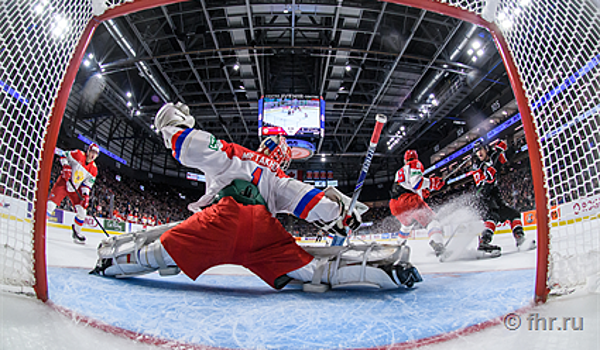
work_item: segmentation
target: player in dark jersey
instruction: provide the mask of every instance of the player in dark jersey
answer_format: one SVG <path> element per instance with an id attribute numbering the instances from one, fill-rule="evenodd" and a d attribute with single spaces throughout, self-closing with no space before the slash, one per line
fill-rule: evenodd
<path id="1" fill-rule="evenodd" d="M 505 221 L 510 220 L 512 232 L 518 248 L 525 240 L 525 235 L 520 218 L 520 212 L 508 205 L 502 198 L 497 183 L 497 172 L 507 161 L 506 154 L 507 146 L 506 142 L 500 140 L 491 145 L 487 145 L 480 141 L 476 143 L 473 149 L 476 157 L 472 174 L 476 185 L 476 195 L 478 199 L 485 227 L 479 238 L 478 251 L 490 256 L 496 257 L 501 255 L 501 248 L 491 244 L 496 225 Z"/>

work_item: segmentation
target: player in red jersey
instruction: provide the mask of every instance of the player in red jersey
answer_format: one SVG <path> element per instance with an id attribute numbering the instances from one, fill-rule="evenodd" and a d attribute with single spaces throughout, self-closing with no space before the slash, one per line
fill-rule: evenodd
<path id="1" fill-rule="evenodd" d="M 74 242 L 79 243 L 84 243 L 86 239 L 82 232 L 82 228 L 86 215 L 86 211 L 89 205 L 90 193 L 95 182 L 98 171 L 95 161 L 99 154 L 99 146 L 92 142 L 88 147 L 86 152 L 79 150 L 74 150 L 69 152 L 61 151 L 59 152 L 62 169 L 61 174 L 51 191 L 47 205 L 47 211 L 50 216 L 56 208 L 61 203 L 65 196 L 69 198 L 75 208 L 76 212 L 75 222 L 72 226 L 72 234 Z M 79 195 L 75 192 L 79 190 Z"/>
<path id="2" fill-rule="evenodd" d="M 405 165 L 396 172 L 395 179 L 391 192 L 391 197 L 389 205 L 391 213 L 401 222 L 401 228 L 399 234 L 401 238 L 407 238 L 415 224 L 419 223 L 422 227 L 427 229 L 430 240 L 429 244 L 434 250 L 437 257 L 444 253 L 443 234 L 441 226 L 435 218 L 435 214 L 424 200 L 429 194 L 429 190 L 438 190 L 442 188 L 444 184 L 443 180 L 438 177 L 427 178 L 423 176 L 424 168 L 415 150 L 407 150 L 404 157 Z"/>

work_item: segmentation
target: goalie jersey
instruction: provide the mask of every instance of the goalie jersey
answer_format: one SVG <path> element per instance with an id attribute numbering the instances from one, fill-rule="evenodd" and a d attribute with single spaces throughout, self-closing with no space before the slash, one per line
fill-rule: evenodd
<path id="1" fill-rule="evenodd" d="M 173 151 L 173 156 L 183 165 L 201 170 L 206 176 L 206 193 L 196 202 L 187 206 L 191 211 L 196 212 L 211 204 L 219 192 L 235 180 L 242 180 L 250 182 L 256 186 L 264 199 L 270 212 L 274 215 L 278 213 L 288 213 L 310 222 L 318 220 L 329 222 L 339 217 L 340 213 L 340 208 L 338 204 L 324 196 L 323 192 L 309 185 L 288 177 L 274 160 L 264 155 L 236 144 L 218 140 L 210 133 L 195 129 L 184 129 L 168 125 L 161 130 L 166 146 Z"/>

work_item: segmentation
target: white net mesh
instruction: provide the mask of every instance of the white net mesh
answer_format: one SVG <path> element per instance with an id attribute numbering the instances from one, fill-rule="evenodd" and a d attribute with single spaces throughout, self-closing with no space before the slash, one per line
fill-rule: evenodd
<path id="1" fill-rule="evenodd" d="M 31 1 L 5 0 L 0 3 L 0 99 L 0 285 L 14 286 L 28 292 L 35 283 L 33 241 L 33 211 L 39 175 L 39 163 L 48 121 L 71 57 L 85 27 L 91 18 L 91 7 L 87 1 Z"/>
<path id="2" fill-rule="evenodd" d="M 575 0 L 496 0 L 488 2 L 481 0 L 446 0 L 439 3 L 459 8 L 494 21 L 503 32 L 518 69 L 540 139 L 549 206 L 560 206 L 562 217 L 552 223 L 550 240 L 551 248 L 550 285 L 557 288 L 565 288 L 584 283 L 586 275 L 598 273 L 600 189 L 599 183 L 600 161 L 598 127 L 600 123 L 600 84 L 598 64 L 600 60 L 600 23 L 598 6 L 593 1 Z M 51 2 L 27 2 L 15 0 L 5 0 L 0 3 L 0 13 L 3 19 L 0 25 L 0 123 L 2 143 L 0 155 L 1 243 L 0 267 L 2 283 L 27 287 L 33 284 L 32 210 L 35 200 L 40 156 L 47 122 L 70 59 L 85 26 L 92 16 L 128 1 L 76 0 L 58 0 Z"/>
<path id="3" fill-rule="evenodd" d="M 497 10 L 497 22 L 509 44 L 525 90 L 540 139 L 540 147 L 545 174 L 550 209 L 554 207 L 560 207 L 560 216 L 552 221 L 550 229 L 550 254 L 549 287 L 558 292 L 585 283 L 588 276 L 598 273 L 600 261 L 600 221 L 598 215 L 600 211 L 600 146 L 600 93 L 600 9 L 591 1 L 502 1 Z"/>

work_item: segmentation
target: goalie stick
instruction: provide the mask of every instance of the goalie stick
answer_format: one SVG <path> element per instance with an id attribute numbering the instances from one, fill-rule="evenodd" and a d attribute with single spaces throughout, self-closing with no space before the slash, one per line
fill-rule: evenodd
<path id="1" fill-rule="evenodd" d="M 377 114 L 375 127 L 372 135 L 367 153 L 357 182 L 347 213 L 352 213 L 362 189 L 368 171 L 377 146 L 380 138 L 382 129 L 387 121 L 387 117 L 382 114 Z M 346 237 L 334 236 L 331 246 L 342 246 L 346 238 Z M 351 235 L 351 231 L 347 231 L 347 238 Z"/>
<path id="2" fill-rule="evenodd" d="M 102 230 L 106 236 L 106 237 L 110 237 L 110 236 L 103 226 L 101 225 L 99 221 L 94 215 L 89 215 L 92 216 L 98 225 Z M 68 181 L 75 190 L 75 192 L 81 201 L 83 198 L 70 178 Z"/>

